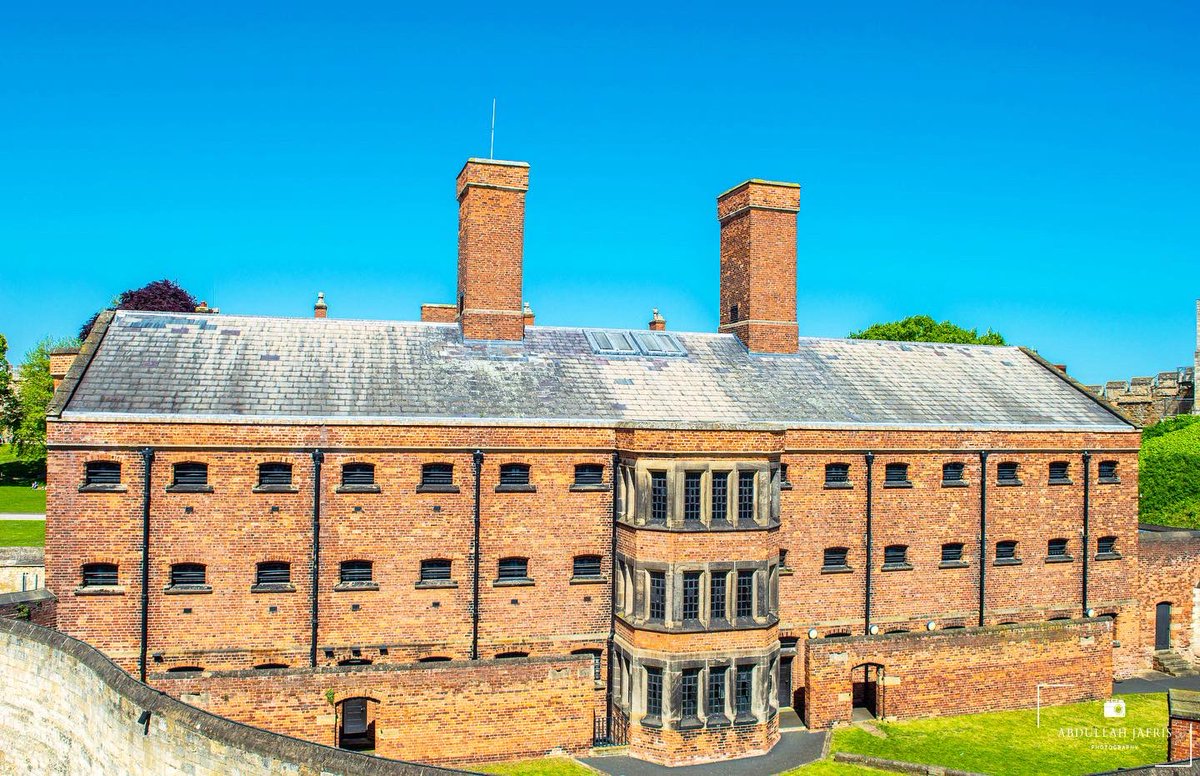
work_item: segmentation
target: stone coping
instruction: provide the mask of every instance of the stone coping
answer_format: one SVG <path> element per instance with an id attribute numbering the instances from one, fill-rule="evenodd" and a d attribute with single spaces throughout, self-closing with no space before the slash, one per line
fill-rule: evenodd
<path id="1" fill-rule="evenodd" d="M 40 547 L 0 547 L 0 567 L 23 566 L 44 566 L 44 549 Z"/>
<path id="2" fill-rule="evenodd" d="M 337 773 L 346 776 L 433 776 L 437 774 L 460 774 L 473 772 L 387 759 L 318 744 L 242 724 L 190 706 L 136 680 L 90 645 L 53 630 L 21 621 L 0 618 L 0 633 L 39 643 L 79 661 L 97 675 L 104 683 L 130 703 L 229 747 L 274 758 L 286 763 L 295 763 L 319 772 Z"/>

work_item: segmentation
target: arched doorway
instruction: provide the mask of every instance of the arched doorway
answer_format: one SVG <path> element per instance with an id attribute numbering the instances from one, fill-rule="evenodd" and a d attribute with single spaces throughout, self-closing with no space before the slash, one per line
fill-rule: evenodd
<path id="1" fill-rule="evenodd" d="M 345 699 L 337 704 L 338 714 L 337 745 L 341 748 L 357 751 L 370 751 L 375 749 L 375 730 L 374 707 L 378 704 L 377 700 L 365 696 Z"/>
<path id="2" fill-rule="evenodd" d="M 1170 628 L 1172 611 L 1172 606 L 1170 602 L 1160 602 L 1156 605 L 1155 616 L 1155 644 L 1154 648 L 1156 651 L 1167 650 L 1171 648 L 1170 637 Z"/>
<path id="3" fill-rule="evenodd" d="M 883 693 L 882 689 L 884 673 L 884 668 L 881 664 L 865 663 L 854 667 L 851 671 L 852 693 L 852 720 L 870 719 L 882 716 L 883 710 Z"/>

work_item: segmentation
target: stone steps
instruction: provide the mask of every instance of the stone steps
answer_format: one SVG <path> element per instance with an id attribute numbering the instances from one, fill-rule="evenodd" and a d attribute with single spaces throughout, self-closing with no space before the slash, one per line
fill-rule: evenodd
<path id="1" fill-rule="evenodd" d="M 1200 675 L 1193 663 L 1188 659 L 1175 650 L 1162 650 L 1155 652 L 1153 661 L 1156 669 L 1175 677 L 1187 677 Z"/>

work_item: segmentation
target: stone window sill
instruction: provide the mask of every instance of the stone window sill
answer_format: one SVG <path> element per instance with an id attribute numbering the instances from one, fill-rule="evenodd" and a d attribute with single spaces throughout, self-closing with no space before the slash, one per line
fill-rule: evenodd
<path id="1" fill-rule="evenodd" d="M 842 565 L 838 566 L 822 566 L 820 573 L 823 574 L 837 574 L 852 573 L 853 569 L 847 565 Z"/>
<path id="2" fill-rule="evenodd" d="M 735 718 L 733 724 L 736 726 L 741 726 L 757 724 L 758 720 L 756 716 L 748 712 L 741 712 Z"/>
<path id="3" fill-rule="evenodd" d="M 884 488 L 899 488 L 897 489 L 913 488 L 913 484 L 911 481 L 895 482 L 884 482 Z"/>
<path id="4" fill-rule="evenodd" d="M 731 725 L 730 719 L 722 714 L 708 716 L 706 723 L 708 728 L 714 728 L 727 727 Z"/>
<path id="5" fill-rule="evenodd" d="M 970 564 L 966 561 L 960 561 L 944 561 L 940 563 L 938 567 L 941 569 L 949 569 L 968 568 Z"/>
<path id="6" fill-rule="evenodd" d="M 445 485 L 424 484 L 416 486 L 416 493 L 430 493 L 457 494 L 461 492 L 459 487 L 454 485 Z"/>
<path id="7" fill-rule="evenodd" d="M 1093 558 L 1098 561 L 1121 560 L 1123 556 L 1118 552 L 1108 552 L 1104 553 L 1097 553 Z"/>
<path id="8" fill-rule="evenodd" d="M 689 716 L 681 719 L 676 725 L 676 729 L 682 731 L 699 729 L 703 728 L 704 724 L 698 717 L 693 716 Z"/>
<path id="9" fill-rule="evenodd" d="M 422 581 L 417 581 L 414 586 L 419 589 L 446 589 L 457 588 L 459 585 L 457 581 L 451 580 L 424 580 Z"/>
<path id="10" fill-rule="evenodd" d="M 381 489 L 379 485 L 340 485 L 335 488 L 335 493 L 342 494 L 376 494 L 381 493 Z"/>
<path id="11" fill-rule="evenodd" d="M 643 727 L 659 729 L 663 727 L 661 717 L 656 715 L 647 715 L 642 718 L 640 722 L 641 726 Z"/>
<path id="12" fill-rule="evenodd" d="M 1113 478 L 1098 478 L 1098 484 L 1119 484 L 1122 482 L 1118 476 Z"/>
<path id="13" fill-rule="evenodd" d="M 969 487 L 970 483 L 965 480 L 942 480 L 942 487 L 946 488 L 955 487 Z"/>
<path id="14" fill-rule="evenodd" d="M 778 572 L 779 576 L 789 576 L 794 575 L 794 570 L 788 567 L 784 567 L 780 566 Z"/>
<path id="15" fill-rule="evenodd" d="M 264 583 L 251 585 L 250 593 L 292 593 L 296 592 L 296 588 L 294 584 L 290 583 Z"/>
<path id="16" fill-rule="evenodd" d="M 206 584 L 184 584 L 180 585 L 169 585 L 162 590 L 165 595 L 211 594 L 213 590 L 211 586 Z"/>
<path id="17" fill-rule="evenodd" d="M 535 586 L 535 581 L 531 578 L 508 578 L 492 580 L 492 587 L 518 587 Z"/>
<path id="18" fill-rule="evenodd" d="M 786 481 L 782 481 L 780 485 L 780 490 L 792 490 L 794 486 L 792 482 Z"/>
<path id="19" fill-rule="evenodd" d="M 824 489 L 831 490 L 838 490 L 853 489 L 853 483 L 849 482 L 824 482 Z"/>
<path id="20" fill-rule="evenodd" d="M 253 487 L 251 492 L 255 494 L 294 494 L 299 493 L 299 488 L 291 485 L 257 485 Z"/>
<path id="21" fill-rule="evenodd" d="M 127 589 L 123 586 L 109 586 L 93 585 L 95 586 L 77 587 L 73 592 L 75 596 L 118 596 L 125 595 Z"/>
<path id="22" fill-rule="evenodd" d="M 531 484 L 511 485 L 500 484 L 495 487 L 494 491 L 497 493 L 535 493 L 537 490 L 536 486 Z"/>
<path id="23" fill-rule="evenodd" d="M 1068 486 L 1074 484 L 1072 480 L 1068 478 L 1064 479 L 1050 479 L 1048 482 L 1049 485 L 1054 486 L 1063 485 Z"/>
<path id="24" fill-rule="evenodd" d="M 603 483 L 597 484 L 572 484 L 569 488 L 569 492 L 607 492 L 611 490 L 611 486 Z"/>
<path id="25" fill-rule="evenodd" d="M 884 564 L 880 570 L 884 572 L 899 571 L 911 571 L 914 567 L 905 561 L 904 563 L 898 563 Z"/>
<path id="26" fill-rule="evenodd" d="M 1000 487 L 1014 487 L 1023 486 L 1023 481 L 1019 480 L 998 480 L 996 485 Z"/>
<path id="27" fill-rule="evenodd" d="M 569 585 L 579 585 L 602 584 L 607 583 L 607 579 L 602 576 L 587 576 L 583 577 L 577 576 L 573 576 L 569 581 Z"/>
<path id="28" fill-rule="evenodd" d="M 1073 562 L 1074 558 L 1068 554 L 1064 556 L 1047 556 L 1045 559 L 1045 563 L 1068 563 Z"/>
<path id="29" fill-rule="evenodd" d="M 214 492 L 214 488 L 210 485 L 170 485 L 165 488 L 166 492 L 171 493 L 210 494 Z"/>
<path id="30" fill-rule="evenodd" d="M 123 493 L 128 491 L 127 486 L 120 484 L 84 484 L 79 486 L 78 492 L 83 493 Z"/>
<path id="31" fill-rule="evenodd" d="M 1003 559 L 995 559 L 993 565 L 998 566 L 1011 566 L 1022 565 L 1023 561 L 1017 558 L 1003 558 Z"/>
<path id="32" fill-rule="evenodd" d="M 363 591 L 376 591 L 380 589 L 379 583 L 373 582 L 364 582 L 340 582 L 334 585 L 333 591 L 338 592 Z"/>

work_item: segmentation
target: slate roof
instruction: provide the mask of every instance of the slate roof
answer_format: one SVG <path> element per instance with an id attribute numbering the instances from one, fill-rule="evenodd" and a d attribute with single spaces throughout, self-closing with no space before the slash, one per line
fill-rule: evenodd
<path id="1" fill-rule="evenodd" d="M 798 354 L 752 354 L 731 334 L 672 332 L 687 354 L 670 357 L 598 355 L 581 328 L 537 326 L 527 328 L 524 342 L 463 342 L 456 324 L 285 318 L 118 311 L 97 340 L 87 342 L 56 401 L 63 418 L 149 416 L 171 420 L 205 419 L 408 422 L 460 421 L 663 426 L 944 428 L 1130 430 L 1134 427 L 1021 348 L 801 338 Z"/>

